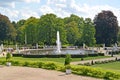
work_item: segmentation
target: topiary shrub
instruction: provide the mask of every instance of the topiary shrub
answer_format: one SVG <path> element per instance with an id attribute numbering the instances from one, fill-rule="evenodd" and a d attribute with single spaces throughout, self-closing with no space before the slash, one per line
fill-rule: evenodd
<path id="1" fill-rule="evenodd" d="M 12 57 L 11 53 L 8 52 L 6 55 L 6 61 L 9 62 L 10 62 Z"/>
<path id="2" fill-rule="evenodd" d="M 65 61 L 64 65 L 70 65 L 71 59 L 71 55 L 70 54 L 66 54 Z"/>

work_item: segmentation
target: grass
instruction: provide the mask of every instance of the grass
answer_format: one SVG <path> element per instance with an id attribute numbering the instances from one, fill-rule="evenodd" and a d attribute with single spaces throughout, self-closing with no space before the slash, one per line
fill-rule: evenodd
<path id="1" fill-rule="evenodd" d="M 16 57 L 12 57 L 12 60 L 17 61 L 28 61 L 32 62 L 37 61 L 35 62 L 40 61 L 52 61 L 62 63 L 64 63 L 65 58 L 30 58 Z M 93 59 L 91 60 L 95 59 L 106 58 L 108 58 L 108 56 L 99 56 L 97 57 L 87 57 L 83 59 L 86 60 L 90 60 Z M 81 61 L 81 58 L 72 58 L 72 62 L 77 61 Z M 5 58 L 0 58 L 0 60 L 5 60 Z"/>
<path id="2" fill-rule="evenodd" d="M 120 61 L 116 61 L 118 62 L 114 62 L 102 64 L 96 64 L 91 66 L 93 67 L 97 67 L 102 68 L 107 70 L 111 70 L 115 71 L 120 72 Z"/>

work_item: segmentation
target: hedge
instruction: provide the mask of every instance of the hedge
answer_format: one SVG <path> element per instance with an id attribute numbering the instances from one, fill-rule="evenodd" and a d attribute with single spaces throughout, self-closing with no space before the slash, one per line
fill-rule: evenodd
<path id="1" fill-rule="evenodd" d="M 35 54 L 37 55 L 33 54 L 13 54 L 14 57 L 20 57 L 21 56 L 27 58 L 45 58 L 43 57 L 52 58 L 57 58 L 64 57 L 65 59 L 66 54 L 51 54 L 53 55 L 47 54 L 43 55 Z M 104 53 L 95 53 L 93 54 L 71 54 L 71 57 L 74 58 L 80 58 L 89 57 L 100 56 L 104 56 Z"/>
<path id="2" fill-rule="evenodd" d="M 116 72 L 109 71 L 98 68 L 95 68 L 87 66 L 71 65 L 71 67 L 72 73 L 80 75 L 89 76 L 98 78 L 102 78 L 108 80 L 120 80 L 120 74 Z M 65 73 L 65 66 L 62 64 L 55 62 L 50 62 L 52 61 L 48 62 L 27 62 L 19 61 L 21 62 L 16 61 L 12 61 L 12 65 L 19 66 L 25 66 L 29 67 L 42 68 L 52 70 L 64 71 Z M 5 65 L 6 61 L 0 61 L 0 64 Z"/>

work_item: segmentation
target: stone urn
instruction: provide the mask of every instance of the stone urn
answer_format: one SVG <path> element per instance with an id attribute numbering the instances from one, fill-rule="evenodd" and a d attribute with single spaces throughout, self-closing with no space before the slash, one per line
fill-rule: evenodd
<path id="1" fill-rule="evenodd" d="M 71 74 L 71 69 L 66 69 L 66 74 Z"/>
<path id="2" fill-rule="evenodd" d="M 71 74 L 71 66 L 70 65 L 66 65 L 66 74 Z"/>
<path id="3" fill-rule="evenodd" d="M 11 62 L 6 62 L 6 66 L 11 66 Z"/>

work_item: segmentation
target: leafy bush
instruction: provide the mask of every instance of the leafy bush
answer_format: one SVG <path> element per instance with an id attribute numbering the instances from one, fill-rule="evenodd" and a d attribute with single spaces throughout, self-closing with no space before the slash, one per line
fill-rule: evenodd
<path id="1" fill-rule="evenodd" d="M 37 63 L 39 68 L 43 68 L 41 67 L 45 64 L 43 62 L 39 62 Z"/>
<path id="2" fill-rule="evenodd" d="M 99 78 L 103 78 L 107 80 L 120 80 L 120 74 L 118 73 L 113 72 L 111 71 L 107 71 L 99 68 L 95 68 L 87 66 L 75 65 L 71 65 L 70 68 L 71 66 L 72 73 L 76 74 L 81 75 L 89 76 Z M 16 61 L 12 61 L 12 64 L 16 66 L 26 66 L 31 67 L 42 68 L 46 69 L 53 70 L 63 71 L 64 72 L 66 68 L 65 67 L 63 64 L 52 62 L 30 62 Z M 4 60 L 5 61 L 0 61 L 0 64 L 5 64 L 6 61 Z"/>
<path id="3" fill-rule="evenodd" d="M 65 62 L 64 65 L 70 65 L 71 59 L 71 55 L 70 54 L 66 54 Z"/>
<path id="4" fill-rule="evenodd" d="M 104 74 L 104 79 L 111 80 L 113 80 L 120 79 L 120 75 L 117 74 L 113 72 L 107 71 L 105 75 Z"/>
<path id="5" fill-rule="evenodd" d="M 8 61 L 10 61 L 12 57 L 11 53 L 7 53 L 6 56 L 6 61 L 10 62 Z"/>
<path id="6" fill-rule="evenodd" d="M 28 62 L 24 62 L 23 66 L 29 66 L 30 63 Z"/>
<path id="7" fill-rule="evenodd" d="M 55 70 L 57 67 L 55 63 L 50 62 L 46 62 L 46 63 L 42 65 L 42 68 L 51 70 Z"/>
<path id="8" fill-rule="evenodd" d="M 118 73 L 107 71 L 97 68 L 95 68 L 84 66 L 72 66 L 72 72 L 75 74 L 88 76 L 100 78 L 103 78 L 109 80 L 119 80 L 120 78 L 120 74 Z"/>
<path id="9" fill-rule="evenodd" d="M 12 61 L 12 63 L 14 66 L 18 66 L 20 64 L 19 61 Z"/>
<path id="10" fill-rule="evenodd" d="M 71 69 L 71 66 L 70 65 L 66 65 L 65 68 L 66 69 Z"/>

